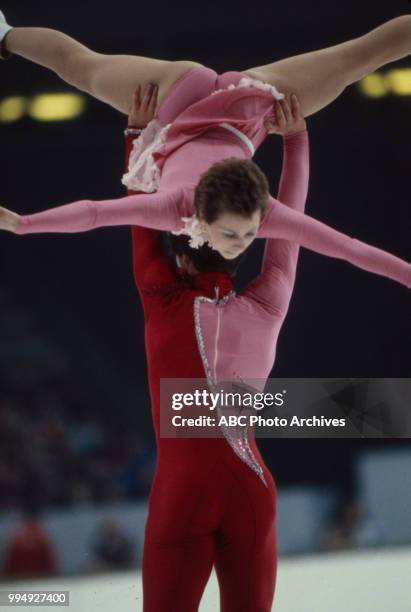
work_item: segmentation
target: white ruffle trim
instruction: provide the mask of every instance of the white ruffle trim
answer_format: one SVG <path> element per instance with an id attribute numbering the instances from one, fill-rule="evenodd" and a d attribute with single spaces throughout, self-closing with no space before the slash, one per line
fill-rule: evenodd
<path id="1" fill-rule="evenodd" d="M 163 146 L 166 140 L 171 123 L 163 127 L 157 119 L 153 119 L 141 133 L 140 137 L 134 140 L 132 149 L 129 160 L 128 172 L 123 175 L 122 179 L 122 183 L 130 189 L 136 191 L 141 191 L 147 193 L 151 193 L 158 190 L 160 182 L 160 171 L 152 155 Z M 283 99 L 284 95 L 282 94 L 273 86 L 258 80 L 247 77 L 243 77 L 237 85 L 231 84 L 227 88 L 214 91 L 211 95 L 214 95 L 222 91 L 252 86 L 262 90 L 271 92 L 274 98 L 278 100 Z M 198 243 L 198 237 L 192 239 Z"/>
<path id="2" fill-rule="evenodd" d="M 247 87 L 254 87 L 262 90 L 271 92 L 274 98 L 278 100 L 284 99 L 284 94 L 280 93 L 276 88 L 276 87 L 256 79 L 253 79 L 249 77 L 243 77 L 237 85 L 232 84 L 225 88 L 223 88 L 215 91 L 210 95 L 214 95 L 223 91 L 230 90 Z"/>
<path id="3" fill-rule="evenodd" d="M 191 217 L 182 217 L 181 219 L 184 223 L 184 227 L 180 230 L 170 232 L 175 235 L 185 235 L 190 236 L 189 245 L 192 248 L 198 248 L 207 242 L 208 242 L 200 228 L 200 222 L 196 215 L 192 215 Z"/>
<path id="4" fill-rule="evenodd" d="M 153 157 L 153 153 L 159 150 L 165 142 L 171 123 L 163 128 L 157 119 L 153 119 L 142 132 L 139 138 L 134 140 L 132 149 L 129 160 L 128 172 L 122 178 L 122 183 L 130 189 L 136 191 L 142 191 L 146 193 L 151 193 L 158 190 L 160 182 L 160 171 Z"/>

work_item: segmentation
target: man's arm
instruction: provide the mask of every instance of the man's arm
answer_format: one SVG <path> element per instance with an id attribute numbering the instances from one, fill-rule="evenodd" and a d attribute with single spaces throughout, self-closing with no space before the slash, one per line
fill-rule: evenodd
<path id="1" fill-rule="evenodd" d="M 132 240 L 132 251 L 134 280 L 138 290 L 142 293 L 151 287 L 169 283 L 177 277 L 171 264 L 170 258 L 164 255 L 162 232 L 158 230 L 137 226 L 132 226 L 131 230 Z M 131 144 L 135 140 L 135 136 L 126 135 L 126 161 L 131 150 Z M 128 193 L 133 194 L 130 190 Z"/>
<path id="2" fill-rule="evenodd" d="M 258 231 L 258 237 L 283 239 L 325 255 L 345 260 L 360 268 L 393 279 L 411 289 L 411 264 L 385 251 L 350 237 L 305 214 L 295 206 L 290 207 L 285 200 L 288 196 L 284 193 L 280 193 L 279 201 L 269 196 L 269 206 Z"/>
<path id="3" fill-rule="evenodd" d="M 309 171 L 309 141 L 305 122 L 300 111 L 297 99 L 293 96 L 291 100 L 291 108 L 285 100 L 278 104 L 276 109 L 277 121 L 274 132 L 283 133 L 283 164 L 278 195 L 278 199 L 287 206 L 296 210 L 304 211 L 308 191 Z M 264 308 L 271 313 L 278 316 L 285 316 L 287 311 L 293 290 L 299 251 L 299 245 L 290 241 L 278 239 L 267 239 L 265 247 L 261 273 L 246 289 L 244 294 L 261 303 Z"/>
<path id="4" fill-rule="evenodd" d="M 140 293 L 151 287 L 162 278 L 164 282 L 168 282 L 175 277 L 168 257 L 163 254 L 162 232 L 153 229 L 136 226 L 131 227 L 132 241 L 133 272 L 136 286 Z M 134 91 L 132 108 L 128 120 L 128 127 L 125 133 L 125 168 L 128 168 L 129 159 L 135 139 L 139 137 L 140 127 L 144 127 L 154 116 L 157 100 L 158 88 L 152 88 L 147 86 L 142 99 L 140 89 Z M 136 193 L 129 190 L 129 195 Z"/>

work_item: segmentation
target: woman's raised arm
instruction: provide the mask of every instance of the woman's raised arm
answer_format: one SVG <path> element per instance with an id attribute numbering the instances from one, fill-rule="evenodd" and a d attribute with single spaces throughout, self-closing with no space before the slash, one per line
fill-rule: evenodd
<path id="1" fill-rule="evenodd" d="M 305 214 L 289 208 L 270 196 L 270 205 L 258 232 L 258 237 L 283 238 L 294 242 L 313 251 L 329 256 L 345 260 L 360 268 L 392 279 L 411 289 L 411 264 L 385 251 L 350 237 Z"/>
<path id="2" fill-rule="evenodd" d="M 181 217 L 184 216 L 187 200 L 183 188 L 178 188 L 174 190 L 161 191 L 151 194 L 139 194 L 111 200 L 94 201 L 90 200 L 83 200 L 68 204 L 30 215 L 18 215 L 4 208 L 0 208 L 0 229 L 13 232 L 19 235 L 37 233 L 74 233 L 92 230 L 99 227 L 129 225 L 138 225 L 160 230 L 178 230 L 182 227 Z"/>

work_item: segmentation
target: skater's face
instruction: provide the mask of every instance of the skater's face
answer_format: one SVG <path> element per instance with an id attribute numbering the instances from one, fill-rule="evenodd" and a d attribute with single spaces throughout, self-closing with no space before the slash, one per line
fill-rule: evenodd
<path id="1" fill-rule="evenodd" d="M 261 210 L 256 210 L 250 217 L 246 217 L 232 213 L 222 213 L 213 223 L 207 223 L 203 220 L 201 224 L 203 232 L 213 249 L 217 250 L 225 259 L 235 259 L 248 248 L 256 236 L 261 219 Z"/>

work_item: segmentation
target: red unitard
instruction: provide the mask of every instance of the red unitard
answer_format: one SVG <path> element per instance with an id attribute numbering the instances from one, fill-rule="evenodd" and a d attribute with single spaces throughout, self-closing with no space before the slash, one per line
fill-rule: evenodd
<path id="1" fill-rule="evenodd" d="M 254 439 L 249 442 L 254 456 L 261 468 L 265 482 L 243 461 L 235 454 L 225 438 L 160 438 L 160 379 L 165 378 L 206 378 L 199 350 L 193 313 L 195 298 L 199 296 L 214 298 L 217 286 L 220 298 L 234 289 L 229 275 L 221 273 L 202 273 L 192 276 L 181 274 L 171 259 L 163 254 L 161 232 L 137 226 L 133 228 L 133 259 L 135 280 L 143 305 L 145 321 L 145 339 L 152 410 L 158 455 L 156 469 L 149 498 L 143 560 L 143 580 L 144 612 L 196 612 L 213 566 L 219 580 L 221 612 L 271 612 L 275 588 L 277 556 L 275 523 L 276 505 L 276 486 L 262 458 Z M 275 331 L 276 336 L 286 313 L 293 286 L 298 252 L 298 245 L 289 245 L 284 241 L 267 241 L 273 266 L 280 263 L 289 282 L 285 287 L 283 277 L 277 273 L 271 281 L 262 275 L 260 292 L 256 281 L 237 299 L 249 300 L 249 304 L 257 303 L 263 293 L 266 300 L 266 285 L 270 282 L 274 301 L 276 293 L 281 294 L 281 308 L 265 309 L 262 316 L 276 322 Z M 308 143 L 305 134 L 298 143 L 291 138 L 285 141 L 285 163 L 288 167 L 288 180 L 284 180 L 285 170 L 283 166 L 282 185 L 283 200 L 289 200 L 289 206 L 304 210 L 306 189 L 290 187 L 291 175 L 299 172 L 299 159 Z M 274 331 L 266 337 L 266 342 L 275 345 Z M 278 244 L 276 262 L 273 246 L 269 242 Z"/>

